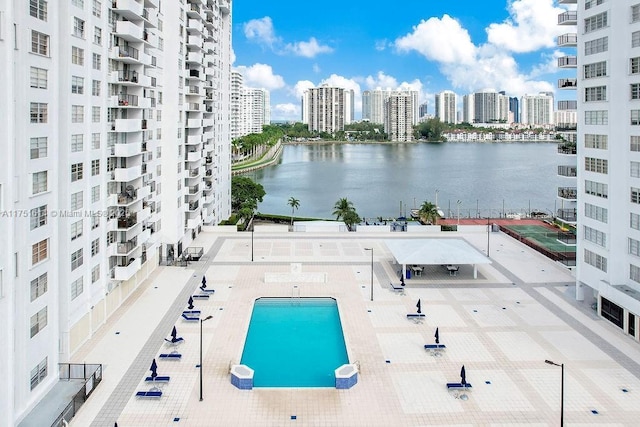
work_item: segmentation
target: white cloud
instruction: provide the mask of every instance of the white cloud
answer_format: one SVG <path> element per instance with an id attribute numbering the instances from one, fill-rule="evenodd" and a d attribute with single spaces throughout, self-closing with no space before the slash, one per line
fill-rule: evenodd
<path id="1" fill-rule="evenodd" d="M 319 54 L 324 53 L 329 53 L 334 52 L 332 48 L 326 45 L 320 45 L 315 37 L 311 37 L 308 42 L 302 41 L 288 44 L 285 46 L 285 50 L 291 52 L 295 55 L 310 58 L 312 58 Z"/>
<path id="2" fill-rule="evenodd" d="M 286 85 L 281 75 L 274 74 L 271 66 L 266 64 L 257 63 L 251 66 L 239 66 L 235 68 L 243 75 L 245 85 L 250 87 L 263 88 L 271 91 L 282 88 Z"/>
<path id="3" fill-rule="evenodd" d="M 271 110 L 271 114 L 272 120 L 285 120 L 289 121 L 292 120 L 299 121 L 301 116 L 301 108 L 299 104 L 298 105 L 291 103 L 284 103 L 272 106 Z"/>
<path id="4" fill-rule="evenodd" d="M 322 70 L 321 69 L 318 64 L 313 64 L 312 69 L 314 73 L 318 73 Z"/>
<path id="5" fill-rule="evenodd" d="M 275 32 L 271 18 L 268 16 L 262 17 L 264 18 L 250 20 L 243 25 L 244 33 L 247 39 L 255 41 L 258 43 L 271 47 L 279 41 L 279 37 L 276 37 Z"/>
<path id="6" fill-rule="evenodd" d="M 301 99 L 305 91 L 316 86 L 314 83 L 308 80 L 301 80 L 303 81 L 298 81 L 290 91 L 299 101 Z"/>
<path id="7" fill-rule="evenodd" d="M 396 78 L 385 74 L 383 71 L 378 71 L 375 77 L 370 75 L 366 77 L 364 81 L 368 89 L 375 89 L 379 88 L 384 89 L 393 89 L 397 88 L 398 84 Z"/>
<path id="8" fill-rule="evenodd" d="M 468 64 L 473 62 L 476 48 L 472 42 L 467 30 L 462 27 L 458 21 L 445 14 L 441 19 L 433 17 L 426 21 L 422 20 L 418 25 L 414 27 L 412 32 L 396 40 L 395 45 L 398 50 L 403 52 L 415 50 L 427 58 L 442 63 L 457 63 Z"/>
<path id="9" fill-rule="evenodd" d="M 520 53 L 533 51 L 543 48 L 549 48 L 555 46 L 555 37 L 567 31 L 557 24 L 557 15 L 565 10 L 553 6 L 554 0 L 515 0 L 510 3 L 508 9 L 511 16 L 502 23 L 492 23 L 486 30 L 489 43 L 507 50 Z"/>
<path id="10" fill-rule="evenodd" d="M 384 51 L 386 48 L 388 44 L 388 40 L 387 39 L 383 39 L 381 40 L 376 40 L 374 46 L 377 51 Z"/>

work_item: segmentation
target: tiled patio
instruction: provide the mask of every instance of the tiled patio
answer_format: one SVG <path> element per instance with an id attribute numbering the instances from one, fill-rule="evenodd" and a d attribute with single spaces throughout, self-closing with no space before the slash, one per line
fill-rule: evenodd
<path id="1" fill-rule="evenodd" d="M 560 415 L 560 368 L 544 364 L 544 358 L 565 364 L 565 422 L 569 425 L 637 425 L 640 414 L 640 346 L 599 318 L 585 305 L 571 301 L 572 278 L 567 271 L 501 233 L 491 233 L 491 265 L 480 267 L 478 279 L 473 280 L 471 267 L 462 266 L 459 276 L 450 276 L 443 268 L 427 268 L 421 277 L 407 280 L 404 293 L 391 290 L 389 282 L 399 283 L 392 257 L 383 242 L 398 233 L 380 235 L 287 233 L 255 233 L 253 263 L 249 234 L 201 233 L 195 245 L 205 247 L 207 258 L 186 268 L 160 267 L 148 284 L 140 289 L 100 333 L 76 355 L 74 362 L 104 363 L 104 380 L 71 424 L 75 426 L 153 426 L 350 426 L 504 425 L 558 426 Z M 291 296 L 296 284 L 301 296 L 332 296 L 337 298 L 350 359 L 361 367 L 358 385 L 349 390 L 321 389 L 268 389 L 238 390 L 230 384 L 229 365 L 240 360 L 254 298 L 265 296 Z M 135 391 L 147 389 L 143 381 L 152 359 L 171 350 L 162 343 L 175 324 L 186 342 L 179 349 L 183 356 L 181 361 L 158 361 L 158 374 L 172 377 L 159 400 L 136 400 Z M 217 291 L 208 301 L 196 301 L 197 308 L 214 317 L 203 324 L 204 401 L 199 402 L 199 323 L 178 320 L 189 296 L 200 283 L 202 274 L 206 274 L 208 287 Z M 463 363 L 474 390 L 465 394 L 447 391 L 445 383 L 459 381 L 460 368 Z M 425 351 L 422 345 L 433 342 L 436 326 L 447 348 L 439 358 Z M 481 251 L 486 250 L 486 233 L 457 234 Z M 374 302 L 370 302 L 370 253 L 363 248 L 374 247 Z M 419 297 L 426 317 L 420 321 L 407 320 L 406 314 L 415 312 Z M 326 284 L 285 279 L 312 277 L 327 275 Z M 318 273 L 305 275 L 292 271 L 292 263 L 301 263 L 302 273 Z M 265 282 L 265 275 L 284 278 L 282 282 Z"/>

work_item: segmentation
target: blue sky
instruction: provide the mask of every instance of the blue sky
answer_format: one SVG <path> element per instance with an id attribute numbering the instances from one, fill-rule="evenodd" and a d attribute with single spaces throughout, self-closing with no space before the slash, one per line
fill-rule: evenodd
<path id="1" fill-rule="evenodd" d="M 555 37 L 575 29 L 557 25 L 557 14 L 563 11 L 554 0 L 400 0 L 393 2 L 377 2 L 357 0 L 292 1 L 236 0 L 233 4 L 232 44 L 235 57 L 233 66 L 243 74 L 246 86 L 267 88 L 271 94 L 272 120 L 300 120 L 300 95 L 305 89 L 324 83 L 354 89 L 356 96 L 356 120 L 361 117 L 361 92 L 368 89 L 410 87 L 420 92 L 420 102 L 428 101 L 430 114 L 434 112 L 433 95 L 443 90 L 452 90 L 461 95 L 487 88 L 505 91 L 512 96 L 555 90 L 557 78 L 570 76 L 571 72 L 555 69 L 556 59 L 563 54 L 555 45 Z M 566 94 L 556 91 L 558 99 L 566 99 L 575 94 Z"/>

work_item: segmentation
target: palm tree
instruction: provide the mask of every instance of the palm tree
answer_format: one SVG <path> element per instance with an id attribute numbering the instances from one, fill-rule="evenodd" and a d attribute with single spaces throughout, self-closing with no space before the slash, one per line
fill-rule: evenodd
<path id="1" fill-rule="evenodd" d="M 349 212 L 354 210 L 353 203 L 346 198 L 341 198 L 334 204 L 334 210 L 333 215 L 336 215 L 336 218 L 338 221 L 341 217 L 344 218 L 345 214 Z"/>
<path id="2" fill-rule="evenodd" d="M 293 197 L 290 197 L 287 203 L 292 209 L 291 220 L 291 226 L 293 223 L 293 217 L 295 210 L 299 208 L 300 204 L 300 201 L 297 199 Z"/>
<path id="3" fill-rule="evenodd" d="M 425 201 L 420 208 L 419 212 L 418 212 L 420 216 L 425 222 L 430 223 L 436 223 L 439 216 L 438 211 L 436 205 L 428 201 Z"/>
<path id="4" fill-rule="evenodd" d="M 361 219 L 355 210 L 356 209 L 352 209 L 347 212 L 343 215 L 343 220 L 345 224 L 346 224 L 349 231 L 353 231 L 353 225 L 356 224 L 360 223 L 362 221 Z"/>

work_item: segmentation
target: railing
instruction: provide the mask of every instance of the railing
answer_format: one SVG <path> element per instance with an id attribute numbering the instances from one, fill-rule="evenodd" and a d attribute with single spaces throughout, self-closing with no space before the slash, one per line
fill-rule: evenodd
<path id="1" fill-rule="evenodd" d="M 85 381 L 80 391 L 76 393 L 68 404 L 51 425 L 51 427 L 62 427 L 67 425 L 90 396 L 95 388 L 99 385 L 102 380 L 102 364 L 79 364 L 59 363 L 59 380 L 67 380 L 80 379 Z"/>
<path id="2" fill-rule="evenodd" d="M 563 220 L 563 221 L 572 222 L 576 222 L 577 220 L 577 209 L 558 209 L 557 213 L 557 217 Z"/>
<path id="3" fill-rule="evenodd" d="M 573 33 L 567 33 L 569 34 L 564 34 L 557 37 L 557 45 L 560 46 L 569 45 L 573 45 L 577 44 L 577 34 Z"/>
<path id="4" fill-rule="evenodd" d="M 562 89 L 571 88 L 577 88 L 577 79 L 575 78 L 564 78 L 558 80 L 558 88 Z"/>
<path id="5" fill-rule="evenodd" d="M 573 145 L 560 145 L 556 148 L 559 154 L 576 155 L 577 153 L 577 147 Z"/>
<path id="6" fill-rule="evenodd" d="M 129 57 L 137 60 L 139 57 L 139 53 L 138 49 L 128 46 L 119 46 L 119 56 L 122 57 Z"/>
<path id="7" fill-rule="evenodd" d="M 122 70 L 118 71 L 118 81 L 123 82 L 130 82 L 137 83 L 138 81 L 138 73 L 135 71 L 129 71 Z"/>
<path id="8" fill-rule="evenodd" d="M 136 95 L 118 95 L 118 105 L 121 106 L 138 106 L 138 96 Z"/>
<path id="9" fill-rule="evenodd" d="M 564 56 L 559 58 L 558 59 L 558 67 L 576 67 L 577 65 L 577 57 L 575 56 Z"/>
<path id="10" fill-rule="evenodd" d="M 577 197 L 577 188 L 575 187 L 559 187 L 558 190 L 558 197 L 560 197 L 566 199 L 575 200 Z"/>
<path id="11" fill-rule="evenodd" d="M 558 232 L 557 240 L 565 244 L 570 245 L 575 245 L 576 243 L 576 238 L 575 234 L 571 233 L 563 232 Z"/>
<path id="12" fill-rule="evenodd" d="M 134 213 L 126 217 L 122 217 L 118 219 L 118 223 L 117 225 L 119 229 L 126 229 L 130 228 L 136 224 L 137 222 L 137 215 L 138 214 Z"/>
<path id="13" fill-rule="evenodd" d="M 557 110 L 576 110 L 577 108 L 577 101 L 575 100 L 561 100 L 563 101 L 558 101 L 557 106 Z"/>
<path id="14" fill-rule="evenodd" d="M 195 69 L 191 69 L 189 75 L 192 77 L 199 77 L 200 75 L 200 71 Z"/>
<path id="15" fill-rule="evenodd" d="M 558 24 L 560 25 L 564 23 L 569 23 L 574 22 L 574 24 L 577 20 L 577 11 L 567 11 L 558 15 Z"/>
<path id="16" fill-rule="evenodd" d="M 559 176 L 572 177 L 576 177 L 577 175 L 577 167 L 573 166 L 559 165 L 558 168 L 558 174 Z"/>
<path id="17" fill-rule="evenodd" d="M 556 126 L 556 131 L 560 132 L 567 131 L 576 131 L 577 129 L 577 124 L 575 123 L 557 123 Z"/>

